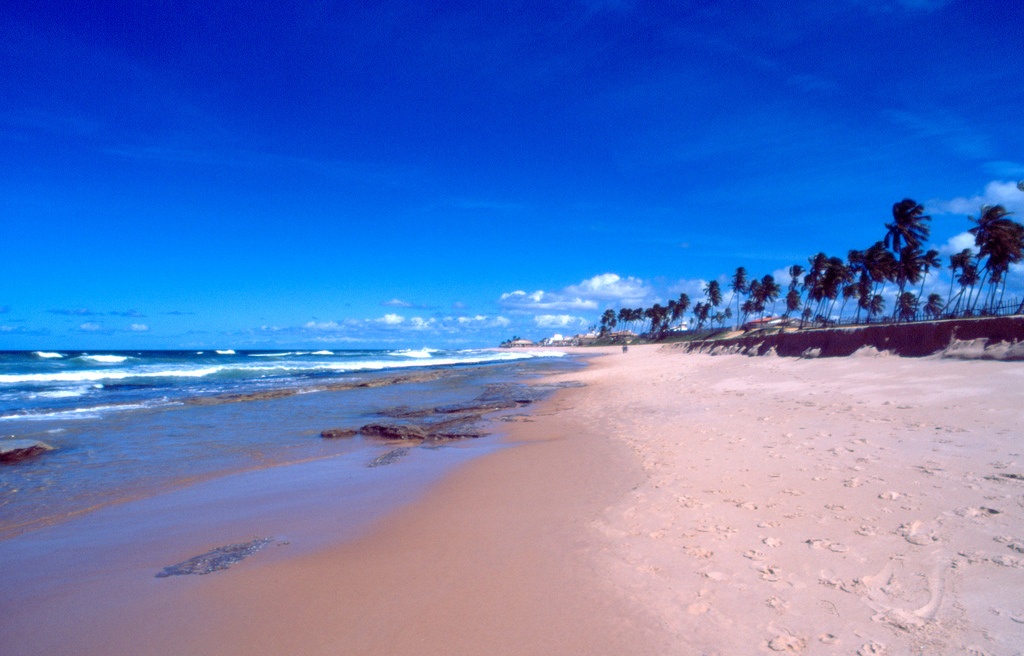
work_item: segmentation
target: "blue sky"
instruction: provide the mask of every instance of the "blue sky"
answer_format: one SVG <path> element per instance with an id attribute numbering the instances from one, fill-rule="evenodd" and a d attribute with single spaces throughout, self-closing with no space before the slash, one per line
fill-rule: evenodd
<path id="1" fill-rule="evenodd" d="M 932 247 L 955 249 L 981 204 L 997 202 L 1024 214 L 1024 196 L 1014 185 L 1024 174 L 1024 29 L 1024 6 L 1017 0 L 843 0 L 652 2 L 608 1 L 422 3 L 418 2 L 260 3 L 130 1 L 101 3 L 8 2 L 0 14 L 0 348 L 71 348 L 484 346 L 514 335 L 537 337 L 586 329 L 605 308 L 663 302 L 744 266 L 755 276 L 781 271 L 819 251 L 841 256 L 881 239 L 894 202 L 909 196 L 932 214 Z M 1011 292 L 1024 289 L 1020 268 L 1011 275 Z M 928 282 L 945 291 L 943 275 Z"/>

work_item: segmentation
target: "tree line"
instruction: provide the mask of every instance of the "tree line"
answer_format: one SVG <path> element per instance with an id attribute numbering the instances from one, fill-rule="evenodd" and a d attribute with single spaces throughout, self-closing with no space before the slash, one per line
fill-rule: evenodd
<path id="1" fill-rule="evenodd" d="M 770 273 L 759 278 L 750 275 L 743 266 L 738 267 L 728 281 L 729 298 L 725 298 L 721 283 L 714 279 L 705 285 L 702 298 L 695 302 L 685 293 L 663 305 L 656 303 L 648 308 L 606 309 L 600 320 L 600 333 L 606 335 L 618 328 L 648 333 L 658 338 L 681 322 L 690 311 L 696 328 L 723 327 L 735 317 L 737 329 L 753 317 L 774 316 L 780 301 L 783 317 L 798 317 L 801 326 L 831 324 L 834 317 L 843 317 L 848 305 L 853 303 L 855 323 L 883 318 L 894 321 L 910 321 L 921 311 L 928 317 L 989 315 L 1002 303 L 1010 266 L 1024 258 L 1024 229 L 1002 205 L 983 206 L 978 216 L 969 218 L 976 246 L 950 255 L 947 264 L 952 279 L 947 295 L 932 292 L 925 298 L 925 283 L 929 273 L 942 267 L 940 253 L 934 249 L 923 250 L 930 234 L 930 217 L 923 206 L 910 198 L 895 203 L 883 238 L 862 250 L 849 250 L 845 258 L 820 252 L 808 258 L 806 265 L 794 264 L 787 269 L 789 281 L 785 291 Z M 886 309 L 885 290 L 895 286 L 894 307 Z M 1024 312 L 1023 302 L 1016 313 Z M 1017 186 L 1024 192 L 1024 181 Z"/>

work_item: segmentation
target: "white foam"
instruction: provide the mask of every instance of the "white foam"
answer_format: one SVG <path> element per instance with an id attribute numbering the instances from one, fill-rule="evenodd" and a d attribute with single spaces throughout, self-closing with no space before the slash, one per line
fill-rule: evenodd
<path id="1" fill-rule="evenodd" d="M 331 356 L 335 355 L 334 352 L 327 350 L 321 350 L 319 351 L 315 351 L 311 353 L 312 355 L 327 356 Z"/>
<path id="2" fill-rule="evenodd" d="M 71 382 L 79 382 L 113 380 L 120 380 L 131 378 L 179 377 L 196 378 L 212 375 L 225 369 L 225 367 L 206 367 L 191 369 L 154 369 L 143 371 L 105 370 L 95 370 L 25 374 L 6 374 L 0 375 L 0 383 L 12 384 L 25 383 Z"/>
<path id="3" fill-rule="evenodd" d="M 87 393 L 87 389 L 81 389 L 69 390 L 57 390 L 42 392 L 38 393 L 36 396 L 44 398 L 50 398 L 54 399 L 65 398 L 71 398 L 81 396 Z"/>
<path id="4" fill-rule="evenodd" d="M 64 355 L 56 352 L 51 352 L 37 351 L 32 354 L 37 357 L 47 359 L 59 359 L 64 357 Z"/>
<path id="5" fill-rule="evenodd" d="M 47 412 L 29 412 L 21 414 L 0 415 L 0 421 L 7 420 L 26 420 L 35 421 L 61 419 L 95 419 L 108 412 L 120 412 L 154 407 L 150 404 L 121 404 L 114 405 L 99 406 Z"/>
<path id="6" fill-rule="evenodd" d="M 419 350 L 408 349 L 395 352 L 394 355 L 415 358 L 419 358 L 423 359 L 432 357 L 432 353 L 437 352 L 435 349 L 423 348 Z"/>
<path id="7" fill-rule="evenodd" d="M 99 355 L 83 355 L 78 358 L 104 364 L 119 364 L 126 361 L 128 358 L 127 356 L 109 355 Z"/>
<path id="8" fill-rule="evenodd" d="M 219 355 L 234 355 L 235 351 L 231 349 L 227 349 L 225 350 L 216 350 L 215 352 Z"/>

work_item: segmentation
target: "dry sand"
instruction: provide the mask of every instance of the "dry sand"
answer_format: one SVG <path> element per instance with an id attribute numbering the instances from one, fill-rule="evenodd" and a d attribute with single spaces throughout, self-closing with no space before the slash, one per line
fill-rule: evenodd
<path id="1" fill-rule="evenodd" d="M 1024 365 L 1013 363 L 867 356 L 829 359 L 693 355 L 656 347 L 632 347 L 628 353 L 609 351 L 586 369 L 561 376 L 587 385 L 562 391 L 536 409 L 529 421 L 509 424 L 512 447 L 473 461 L 359 540 L 298 558 L 255 556 L 224 573 L 150 586 L 164 601 L 98 624 L 82 653 L 309 654 L 829 654 L 1018 654 L 1024 645 L 1024 463 L 1020 441 L 1024 404 Z"/>
<path id="2" fill-rule="evenodd" d="M 733 654 L 784 652 L 818 654 L 1019 654 L 1024 645 L 1024 467 L 1021 421 L 1024 416 L 1024 368 L 1018 363 L 972 362 L 880 356 L 811 360 L 696 355 L 637 349 L 583 372 L 589 411 L 579 418 L 587 429 L 628 443 L 644 467 L 646 480 L 593 524 L 606 544 L 600 567 L 642 606 L 655 614 L 672 637 L 673 654 Z"/>

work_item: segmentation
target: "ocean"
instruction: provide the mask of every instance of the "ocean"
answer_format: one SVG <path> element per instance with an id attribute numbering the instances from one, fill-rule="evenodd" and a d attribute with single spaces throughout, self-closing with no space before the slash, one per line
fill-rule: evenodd
<path id="1" fill-rule="evenodd" d="M 497 447 L 495 438 L 427 440 L 412 458 L 395 451 L 395 443 L 350 432 L 374 421 L 410 426 L 483 406 L 496 409 L 488 417 L 508 418 L 550 390 L 526 384 L 531 378 L 580 366 L 576 359 L 556 350 L 422 350 L 64 351 L 0 352 L 0 440 L 27 439 L 43 441 L 54 450 L 18 463 L 0 465 L 0 540 L 5 540 L 121 506 L 232 478 L 242 490 L 250 479 L 286 495 L 296 476 L 282 474 L 284 465 L 302 465 L 306 482 L 318 476 L 347 485 L 343 493 L 372 505 L 374 485 L 397 489 L 406 480 L 422 484 L 464 460 Z M 346 437 L 325 440 L 320 432 L 338 428 Z M 271 471 L 280 473 L 247 479 L 246 473 Z"/>

